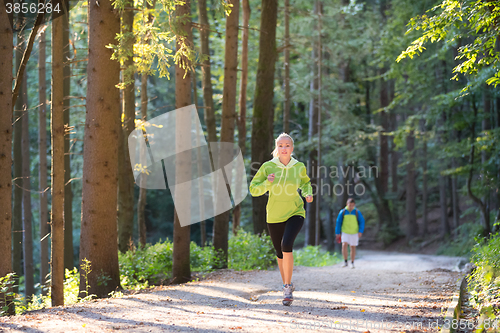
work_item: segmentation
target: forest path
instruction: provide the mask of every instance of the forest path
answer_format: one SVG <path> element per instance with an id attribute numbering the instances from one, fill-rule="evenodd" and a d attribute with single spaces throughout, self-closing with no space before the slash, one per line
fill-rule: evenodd
<path id="1" fill-rule="evenodd" d="M 0 318 L 0 332 L 212 332 L 293 332 L 297 331 L 356 332 L 438 332 L 436 321 L 442 322 L 443 314 L 450 302 L 457 281 L 462 274 L 456 269 L 461 258 L 426 255 L 393 253 L 358 250 L 359 258 L 355 260 L 356 268 L 342 268 L 341 264 L 325 267 L 295 267 L 293 278 L 296 288 L 293 305 L 288 307 L 282 305 L 281 279 L 278 270 L 241 272 L 228 270 L 214 272 L 202 281 L 192 282 L 182 285 L 157 287 L 154 291 L 143 292 L 118 298 L 96 300 L 65 307 L 50 308 L 10 318 Z"/>

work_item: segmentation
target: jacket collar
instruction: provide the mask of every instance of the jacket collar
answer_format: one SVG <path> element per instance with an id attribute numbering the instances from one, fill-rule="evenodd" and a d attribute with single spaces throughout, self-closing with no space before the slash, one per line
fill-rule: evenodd
<path id="1" fill-rule="evenodd" d="M 271 161 L 275 163 L 278 167 L 287 169 L 290 168 L 297 163 L 298 163 L 298 160 L 297 160 L 292 156 L 288 164 L 286 165 L 283 164 L 279 159 L 279 157 L 274 157 Z"/>

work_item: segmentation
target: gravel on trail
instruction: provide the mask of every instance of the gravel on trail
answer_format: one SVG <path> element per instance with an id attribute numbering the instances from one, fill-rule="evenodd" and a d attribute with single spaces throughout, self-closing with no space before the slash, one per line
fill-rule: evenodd
<path id="1" fill-rule="evenodd" d="M 355 270 L 340 264 L 324 267 L 295 266 L 292 280 L 296 287 L 293 304 L 289 306 L 282 306 L 281 278 L 278 270 L 262 270 L 246 271 L 220 270 L 209 274 L 202 280 L 179 285 L 162 286 L 118 298 L 100 299 L 68 306 L 50 308 L 31 312 L 18 316 L 0 318 L 0 332 L 265 332 L 414 332 L 438 332 L 458 280 L 462 274 L 457 268 L 461 258 L 455 257 L 359 250 Z"/>

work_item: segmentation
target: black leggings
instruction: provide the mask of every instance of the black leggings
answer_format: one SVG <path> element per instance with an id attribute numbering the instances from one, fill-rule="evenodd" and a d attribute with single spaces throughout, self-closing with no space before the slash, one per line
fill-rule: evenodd
<path id="1" fill-rule="evenodd" d="M 303 225 L 304 221 L 304 217 L 298 215 L 294 215 L 284 222 L 276 223 L 267 223 L 268 230 L 276 252 L 277 258 L 283 259 L 283 252 L 292 252 L 293 248 L 293 244 L 295 239 L 300 231 Z"/>

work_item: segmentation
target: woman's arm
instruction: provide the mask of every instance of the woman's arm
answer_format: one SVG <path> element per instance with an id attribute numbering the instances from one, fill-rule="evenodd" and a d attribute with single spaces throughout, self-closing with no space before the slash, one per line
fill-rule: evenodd
<path id="1" fill-rule="evenodd" d="M 249 189 L 251 195 L 255 197 L 256 196 L 260 196 L 264 194 L 268 191 L 270 186 L 272 183 L 267 179 L 267 175 L 264 164 L 263 164 L 253 178 L 250 184 Z"/>
<path id="2" fill-rule="evenodd" d="M 307 174 L 307 171 L 304 165 L 300 170 L 299 176 L 301 181 L 299 187 L 301 191 L 301 193 L 303 197 L 312 196 L 312 188 L 311 184 L 310 179 Z"/>

